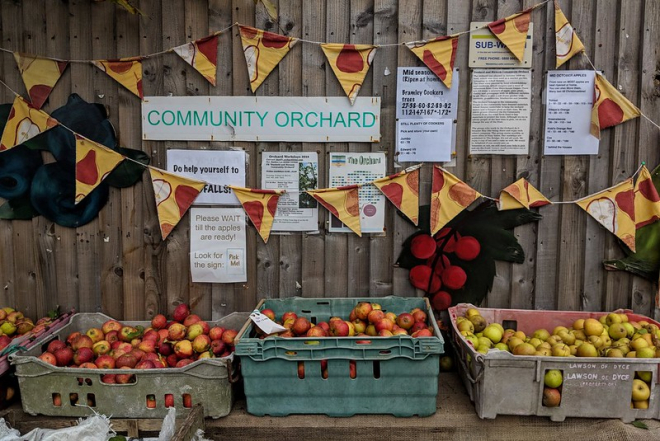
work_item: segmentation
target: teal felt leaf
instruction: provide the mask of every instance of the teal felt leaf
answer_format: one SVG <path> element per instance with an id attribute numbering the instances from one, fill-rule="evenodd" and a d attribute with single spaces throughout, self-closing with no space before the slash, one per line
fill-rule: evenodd
<path id="1" fill-rule="evenodd" d="M 20 198 L 14 199 L 5 202 L 0 208 L 0 219 L 9 220 L 29 220 L 39 215 L 33 207 L 28 196 Z"/>
<path id="2" fill-rule="evenodd" d="M 107 177 L 104 181 L 109 185 L 116 188 L 126 188 L 132 186 L 140 180 L 146 168 L 145 166 L 149 164 L 150 160 L 149 156 L 141 150 L 132 149 L 123 147 L 119 147 L 115 149 L 123 155 L 132 160 L 125 160 L 116 167 Z M 141 164 L 136 164 L 133 160 L 139 162 Z"/>

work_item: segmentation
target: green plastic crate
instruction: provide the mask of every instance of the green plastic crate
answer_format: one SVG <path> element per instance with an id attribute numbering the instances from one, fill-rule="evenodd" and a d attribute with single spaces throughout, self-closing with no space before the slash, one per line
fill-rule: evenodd
<path id="1" fill-rule="evenodd" d="M 294 298 L 262 300 L 256 309 L 271 308 L 279 318 L 285 311 L 292 311 L 317 323 L 335 316 L 346 318 L 357 303 L 363 301 L 379 303 L 384 311 L 397 314 L 419 308 L 428 313 L 428 325 L 433 329 L 434 337 L 413 338 L 408 336 L 384 337 L 269 338 L 261 339 L 254 337 L 254 325 L 249 320 L 240 332 L 236 344 L 236 353 L 240 358 L 248 413 L 255 415 L 285 416 L 292 414 L 322 414 L 338 417 L 346 417 L 358 414 L 392 414 L 396 416 L 428 416 L 435 413 L 438 388 L 439 359 L 444 343 L 427 298 L 406 298 L 391 296 L 382 298 Z M 321 360 L 328 360 L 328 377 L 324 379 L 321 373 Z M 355 364 L 356 374 L 354 379 L 349 375 L 351 360 Z M 299 365 L 304 372 L 303 378 L 299 378 Z"/>

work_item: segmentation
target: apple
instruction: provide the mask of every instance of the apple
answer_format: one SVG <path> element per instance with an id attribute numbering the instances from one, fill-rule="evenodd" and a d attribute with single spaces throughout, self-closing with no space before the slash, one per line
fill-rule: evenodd
<path id="1" fill-rule="evenodd" d="M 119 368 L 125 367 L 130 368 L 134 368 L 137 363 L 138 363 L 138 359 L 133 354 L 129 353 L 125 353 L 116 359 L 115 364 L 116 367 Z"/>
<path id="2" fill-rule="evenodd" d="M 183 407 L 186 408 L 191 408 L 192 406 L 192 396 L 189 394 L 184 394 L 183 397 Z"/>
<path id="3" fill-rule="evenodd" d="M 468 331 L 472 333 L 474 333 L 475 329 L 473 323 L 468 320 L 464 320 L 459 323 L 458 322 L 456 326 L 459 332 L 464 331 Z"/>
<path id="4" fill-rule="evenodd" d="M 499 343 L 502 339 L 503 333 L 498 327 L 491 324 L 486 327 L 483 331 L 483 335 L 490 340 L 493 344 Z"/>
<path id="5" fill-rule="evenodd" d="M 66 343 L 61 340 L 53 340 L 48 344 L 47 348 L 47 352 L 50 352 L 52 355 L 58 349 L 65 347 L 66 347 Z"/>
<path id="6" fill-rule="evenodd" d="M 391 331 L 387 329 L 381 329 L 380 331 L 379 329 L 377 336 L 382 337 L 392 337 L 393 335 L 392 331 Z"/>
<path id="7" fill-rule="evenodd" d="M 208 334 L 212 341 L 213 340 L 218 340 L 221 338 L 223 331 L 224 333 L 224 328 L 223 328 L 219 326 L 215 326 L 210 329 Z"/>
<path id="8" fill-rule="evenodd" d="M 167 318 L 162 314 L 157 314 L 152 318 L 151 323 L 151 327 L 155 330 L 157 330 L 165 328 L 167 324 Z"/>
<path id="9" fill-rule="evenodd" d="M 413 338 L 426 337 L 432 337 L 433 335 L 431 331 L 427 328 L 425 329 L 421 329 L 417 331 L 416 331 L 411 334 Z"/>
<path id="10" fill-rule="evenodd" d="M 341 337 L 348 336 L 349 330 L 348 322 L 341 320 L 334 320 L 330 322 L 330 335 L 336 337 Z"/>
<path id="11" fill-rule="evenodd" d="M 327 335 L 326 331 L 322 328 L 318 326 L 314 326 L 309 329 L 306 334 L 306 337 L 327 337 Z"/>
<path id="12" fill-rule="evenodd" d="M 136 364 L 135 369 L 152 369 L 156 368 L 156 366 L 153 361 L 149 360 L 142 360 Z"/>
<path id="13" fill-rule="evenodd" d="M 450 356 L 444 356 L 440 358 L 440 368 L 443 372 L 447 372 L 452 370 L 453 368 L 453 358 Z"/>
<path id="14" fill-rule="evenodd" d="M 180 340 L 173 345 L 174 352 L 177 356 L 177 357 L 181 359 L 189 357 L 193 355 L 193 350 L 192 343 L 188 340 Z"/>
<path id="15" fill-rule="evenodd" d="M 398 315 L 396 321 L 397 325 L 403 329 L 408 330 L 412 327 L 415 322 L 415 320 L 412 314 L 404 312 Z"/>
<path id="16" fill-rule="evenodd" d="M 24 318 L 24 314 L 22 312 L 18 311 L 12 311 L 7 315 L 6 320 L 12 324 L 16 324 L 19 320 Z"/>
<path id="17" fill-rule="evenodd" d="M 98 368 L 95 363 L 91 362 L 86 362 L 84 363 L 83 363 L 78 366 L 79 368 L 90 369 L 98 369 Z"/>
<path id="18" fill-rule="evenodd" d="M 144 339 L 138 344 L 137 348 L 146 353 L 154 353 L 156 350 L 156 342 L 153 340 L 144 340 Z"/>
<path id="19" fill-rule="evenodd" d="M 563 379 L 563 375 L 561 370 L 555 369 L 547 370 L 544 376 L 544 383 L 546 387 L 553 388 L 557 388 L 562 385 Z"/>
<path id="20" fill-rule="evenodd" d="M 99 328 L 91 328 L 87 330 L 86 335 L 91 338 L 92 342 L 95 343 L 99 341 L 104 340 L 104 332 Z"/>
<path id="21" fill-rule="evenodd" d="M 357 375 L 357 368 L 356 361 L 354 360 L 349 360 L 349 376 L 351 379 L 355 379 Z"/>
<path id="22" fill-rule="evenodd" d="M 634 401 L 633 399 L 632 403 L 632 407 L 635 409 L 648 409 L 649 405 L 649 400 Z"/>
<path id="23" fill-rule="evenodd" d="M 597 357 L 598 355 L 598 351 L 596 347 L 591 343 L 587 342 L 585 342 L 581 344 L 581 345 L 577 347 L 575 356 L 580 357 Z"/>
<path id="24" fill-rule="evenodd" d="M 298 317 L 296 313 L 291 311 L 286 311 L 288 312 L 283 313 L 281 319 L 283 323 L 289 319 L 293 319 L 294 320 Z"/>
<path id="25" fill-rule="evenodd" d="M 174 398 L 173 394 L 166 394 L 164 398 L 164 404 L 165 408 L 169 408 L 174 407 Z"/>
<path id="26" fill-rule="evenodd" d="M 532 355 L 536 352 L 536 348 L 532 345 L 528 343 L 521 343 L 514 347 L 512 351 L 513 355 Z"/>
<path id="27" fill-rule="evenodd" d="M 187 330 L 186 336 L 185 338 L 190 341 L 194 340 L 197 336 L 202 335 L 204 334 L 202 325 L 196 322 L 189 326 Z"/>
<path id="28" fill-rule="evenodd" d="M 73 349 L 67 346 L 68 347 L 61 348 L 55 351 L 54 355 L 57 361 L 57 366 L 63 367 L 68 365 L 72 363 L 74 353 Z"/>
<path id="29" fill-rule="evenodd" d="M 404 329 L 397 326 L 397 328 L 392 331 L 392 333 L 394 336 L 401 335 L 408 335 L 408 332 Z"/>
<path id="30" fill-rule="evenodd" d="M 170 325 L 168 329 L 168 339 L 174 341 L 182 340 L 186 337 L 187 329 L 183 324 L 175 322 Z"/>
<path id="31" fill-rule="evenodd" d="M 545 341 L 550 337 L 550 333 L 547 329 L 541 328 L 536 330 L 532 333 L 532 337 L 537 338 L 543 341 Z"/>
<path id="32" fill-rule="evenodd" d="M 356 318 L 352 323 L 356 334 L 363 333 L 365 332 L 367 326 L 367 322 L 358 318 Z"/>
<path id="33" fill-rule="evenodd" d="M 633 335 L 633 339 L 630 343 L 630 348 L 636 351 L 638 351 L 643 348 L 649 347 L 649 345 L 646 339 L 640 337 L 636 338 Z"/>
<path id="34" fill-rule="evenodd" d="M 641 347 L 643 348 L 639 348 L 636 352 L 636 358 L 653 358 L 655 357 L 655 353 L 656 351 L 654 347 Z"/>
<path id="35" fill-rule="evenodd" d="M 101 376 L 101 382 L 107 384 L 115 384 L 117 383 L 116 378 L 116 374 L 105 374 Z"/>
<path id="36" fill-rule="evenodd" d="M 567 345 L 563 343 L 559 343 L 552 346 L 551 352 L 553 356 L 560 357 L 567 357 L 571 355 L 571 351 L 568 345 Z"/>
<path id="37" fill-rule="evenodd" d="M 542 405 L 546 407 L 556 407 L 560 405 L 561 399 L 561 394 L 558 389 L 555 388 L 545 387 L 543 391 Z"/>
<path id="38" fill-rule="evenodd" d="M 228 345 L 233 345 L 238 333 L 236 330 L 230 329 L 226 329 L 223 333 L 221 338 L 223 342 Z"/>
<path id="39" fill-rule="evenodd" d="M 382 330 L 392 331 L 394 323 L 390 318 L 386 317 L 375 323 L 375 328 L 378 333 Z"/>
<path id="40" fill-rule="evenodd" d="M 142 337 L 142 340 L 151 340 L 155 343 L 159 341 L 160 339 L 160 335 L 157 330 L 155 330 L 151 328 L 147 329 L 149 330 L 146 330 Z"/>
<path id="41" fill-rule="evenodd" d="M 408 330 L 411 334 L 419 330 L 426 329 L 427 329 L 427 325 L 423 322 L 415 322 L 412 327 Z"/>
<path id="42" fill-rule="evenodd" d="M 198 353 L 202 353 L 208 351 L 210 347 L 211 343 L 211 338 L 207 335 L 203 334 L 197 336 L 192 342 L 192 347 L 194 351 Z"/>
<path id="43" fill-rule="evenodd" d="M 377 332 L 374 324 L 370 324 L 366 326 L 365 333 L 369 336 L 376 336 L 377 334 Z"/>
<path id="44" fill-rule="evenodd" d="M 184 326 L 189 327 L 192 325 L 201 321 L 201 319 L 198 315 L 194 314 L 191 314 L 186 317 L 185 318 L 182 323 Z"/>
<path id="45" fill-rule="evenodd" d="M 86 347 L 82 347 L 75 351 L 73 358 L 73 362 L 78 365 L 85 363 L 90 362 L 94 359 L 94 354 L 91 348 Z"/>
<path id="46" fill-rule="evenodd" d="M 183 358 L 185 359 L 181 359 L 176 363 L 175 367 L 179 368 L 182 367 L 186 366 L 194 362 L 193 361 L 193 360 L 189 358 Z"/>
<path id="47" fill-rule="evenodd" d="M 221 355 L 226 349 L 227 345 L 221 340 L 212 340 L 210 345 L 210 349 L 213 354 L 217 356 Z"/>
<path id="48" fill-rule="evenodd" d="M 167 342 L 161 342 L 158 347 L 158 351 L 161 355 L 166 356 L 167 356 L 173 353 L 173 348 L 171 343 Z"/>
<path id="49" fill-rule="evenodd" d="M 385 317 L 385 313 L 382 310 L 378 309 L 374 309 L 368 314 L 367 318 L 368 322 L 374 324 L 381 320 Z"/>
<path id="50" fill-rule="evenodd" d="M 112 331 L 116 331 L 118 332 L 123 326 L 121 323 L 116 320 L 111 320 L 106 321 L 102 324 L 101 329 L 104 334 L 106 334 Z"/>
<path id="51" fill-rule="evenodd" d="M 128 353 L 135 356 L 138 362 L 142 360 L 146 354 L 146 353 L 138 348 L 134 348 Z"/>
<path id="52" fill-rule="evenodd" d="M 111 351 L 111 347 L 110 343 L 105 340 L 100 340 L 102 341 L 97 342 L 92 346 L 92 350 L 95 355 L 98 356 L 102 355 L 107 354 Z"/>
<path id="53" fill-rule="evenodd" d="M 603 324 L 598 320 L 591 318 L 587 318 L 584 322 L 584 331 L 587 336 L 598 336 L 602 334 L 604 329 Z"/>
<path id="54" fill-rule="evenodd" d="M 373 310 L 373 305 L 369 302 L 359 302 L 354 309 L 356 313 L 356 318 L 357 318 L 364 321 L 368 319 L 368 318 L 369 313 Z"/>
<path id="55" fill-rule="evenodd" d="M 386 312 L 385 317 L 389 319 L 394 323 L 396 323 L 396 321 L 397 315 L 392 312 Z"/>
<path id="56" fill-rule="evenodd" d="M 262 314 L 266 316 L 271 320 L 274 321 L 276 320 L 276 316 L 275 312 L 271 309 L 270 308 L 266 308 L 262 310 L 261 313 Z"/>
<path id="57" fill-rule="evenodd" d="M 176 354 L 172 353 L 166 357 L 166 363 L 167 363 L 169 367 L 175 367 L 179 359 Z"/>
<path id="58" fill-rule="evenodd" d="M 650 388 L 645 382 L 640 379 L 633 379 L 632 392 L 632 401 L 641 401 L 649 399 L 650 395 Z"/>
<path id="59" fill-rule="evenodd" d="M 291 329 L 296 335 L 303 335 L 307 333 L 311 326 L 310 322 L 304 317 L 297 317 L 295 320 Z"/>
<path id="60" fill-rule="evenodd" d="M 465 313 L 465 317 L 468 318 L 472 316 L 479 315 L 481 315 L 479 311 L 475 308 L 468 308 Z M 416 308 L 412 311 L 420 310 L 420 308 Z"/>
<path id="61" fill-rule="evenodd" d="M 316 327 L 320 327 L 327 333 L 325 334 L 329 334 L 329 330 L 330 328 L 328 323 L 324 321 L 317 323 Z"/>
<path id="62" fill-rule="evenodd" d="M 111 344 L 117 341 L 120 341 L 118 331 L 113 330 L 105 334 L 105 340 L 109 342 Z"/>
<path id="63" fill-rule="evenodd" d="M 283 321 L 282 326 L 287 329 L 290 330 L 292 329 L 293 325 L 294 324 L 297 317 L 295 318 L 287 318 L 287 319 Z"/>
<path id="64" fill-rule="evenodd" d="M 115 378 L 117 384 L 123 384 L 134 383 L 135 381 L 135 376 L 132 374 L 126 373 L 128 374 L 116 374 Z M 120 369 L 131 369 L 130 367 L 124 366 L 125 367 L 120 367 Z"/>
<path id="65" fill-rule="evenodd" d="M 50 364 L 54 366 L 57 366 L 57 359 L 53 353 L 49 352 L 43 352 L 38 358 L 45 362 Z"/>
<path id="66" fill-rule="evenodd" d="M 97 367 L 103 369 L 114 369 L 116 365 L 116 361 L 112 356 L 108 355 L 101 355 L 94 361 Z"/>
<path id="67" fill-rule="evenodd" d="M 180 303 L 182 304 L 177 305 L 173 313 L 173 319 L 178 322 L 182 323 L 189 314 L 190 316 L 190 310 L 188 305 L 184 303 Z"/>

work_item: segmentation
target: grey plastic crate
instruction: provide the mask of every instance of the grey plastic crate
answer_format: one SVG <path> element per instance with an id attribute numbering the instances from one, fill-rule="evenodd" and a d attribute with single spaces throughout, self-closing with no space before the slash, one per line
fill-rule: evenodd
<path id="1" fill-rule="evenodd" d="M 198 360 L 184 367 L 142 370 L 138 369 L 122 369 L 120 373 L 135 374 L 136 383 L 122 384 L 108 384 L 100 381 L 102 375 L 119 373 L 118 369 L 88 369 L 55 367 L 37 358 L 49 342 L 55 339 L 65 340 L 67 335 L 75 331 L 83 332 L 92 327 L 98 327 L 112 318 L 100 313 L 81 313 L 73 316 L 68 324 L 55 333 L 37 342 L 34 347 L 25 352 L 20 352 L 10 355 L 10 361 L 15 367 L 21 393 L 24 412 L 34 415 L 65 416 L 69 417 L 86 416 L 96 412 L 118 418 L 164 418 L 168 411 L 164 404 L 165 395 L 172 394 L 178 416 L 185 417 L 192 409 L 184 406 L 184 396 L 189 395 L 193 406 L 199 402 L 203 405 L 205 417 L 219 418 L 228 415 L 234 402 L 234 389 L 231 380 L 237 376 L 237 363 L 234 356 Z M 248 312 L 236 312 L 208 324 L 239 330 L 250 316 Z M 122 321 L 124 325 L 148 327 L 150 322 Z M 147 398 L 152 394 L 156 401 L 155 409 L 147 407 Z M 61 406 L 55 406 L 53 398 L 56 393 L 61 397 Z"/>
<path id="2" fill-rule="evenodd" d="M 659 358 L 562 357 L 540 356 L 517 356 L 505 351 L 491 350 L 486 354 L 479 353 L 461 336 L 456 327 L 456 317 L 464 315 L 466 310 L 475 306 L 467 304 L 460 304 L 448 309 L 453 329 L 451 342 L 457 353 L 459 373 L 480 418 L 492 419 L 499 415 L 527 415 L 548 416 L 553 421 L 562 421 L 567 417 L 618 418 L 625 422 L 631 422 L 637 419 L 658 419 L 660 414 Z M 488 322 L 505 323 L 504 327 L 511 327 L 529 334 L 537 329 L 544 328 L 551 331 L 557 326 L 570 327 L 574 321 L 580 318 L 598 318 L 607 312 L 559 311 L 539 311 L 487 308 L 477 307 L 481 314 Z M 648 409 L 632 409 L 629 405 L 635 371 L 647 371 L 652 373 L 651 395 Z M 546 407 L 542 405 L 545 372 L 551 369 L 563 370 L 562 398 L 559 407 Z M 617 310 L 627 313 L 631 320 L 643 320 L 657 324 L 654 320 L 635 314 L 629 310 Z"/>

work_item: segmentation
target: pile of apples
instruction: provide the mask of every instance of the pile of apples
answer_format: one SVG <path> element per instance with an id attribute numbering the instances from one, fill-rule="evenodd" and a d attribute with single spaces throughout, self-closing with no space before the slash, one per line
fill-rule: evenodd
<path id="1" fill-rule="evenodd" d="M 4 307 L 0 309 L 0 351 L 9 345 L 13 339 L 31 332 L 38 333 L 44 330 L 54 319 L 50 317 L 44 317 L 39 319 L 35 324 L 31 318 L 25 316 L 23 312 L 14 309 L 10 307 Z"/>
<path id="2" fill-rule="evenodd" d="M 456 317 L 456 326 L 463 338 L 479 352 L 485 354 L 492 349 L 507 351 L 514 355 L 572 357 L 649 358 L 660 358 L 660 329 L 656 324 L 645 321 L 630 321 L 627 314 L 610 312 L 598 318 L 577 319 L 570 329 L 564 326 L 556 326 L 552 332 L 546 329 L 538 329 L 528 336 L 523 332 L 510 329 L 504 329 L 500 323 L 488 323 L 476 308 L 469 308 L 463 317 Z M 631 407 L 637 409 L 648 409 L 652 371 L 636 371 L 631 398 Z M 544 377 L 543 405 L 547 407 L 558 407 L 561 401 L 562 370 L 552 369 L 547 371 Z"/>
<path id="3" fill-rule="evenodd" d="M 211 327 L 196 314 L 192 314 L 187 304 L 179 304 L 174 312 L 172 321 L 168 321 L 164 314 L 159 314 L 153 317 L 150 327 L 146 329 L 125 325 L 116 320 L 108 320 L 99 328 L 94 327 L 82 332 L 72 332 L 63 340 L 54 340 L 49 343 L 46 350 L 38 358 L 54 366 L 75 368 L 102 369 L 146 369 L 176 367 L 183 367 L 199 359 L 229 356 L 234 350 L 234 340 L 238 331 L 217 326 Z M 134 382 L 136 378 L 131 374 L 108 374 L 103 376 L 102 382 L 123 384 Z"/>
<path id="4" fill-rule="evenodd" d="M 433 336 L 433 330 L 427 324 L 427 313 L 420 308 L 415 308 L 409 312 L 404 312 L 397 315 L 392 312 L 384 312 L 380 304 L 365 301 L 357 304 L 346 319 L 339 317 L 331 317 L 327 322 L 311 323 L 309 319 L 298 315 L 294 312 L 288 311 L 283 314 L 279 322 L 286 330 L 277 334 L 260 335 L 260 338 L 273 337 L 283 337 L 287 338 L 296 337 L 350 337 L 354 336 L 375 337 L 389 337 L 407 335 L 415 338 Z M 275 322 L 276 316 L 272 309 L 267 308 L 260 312 Z"/>

